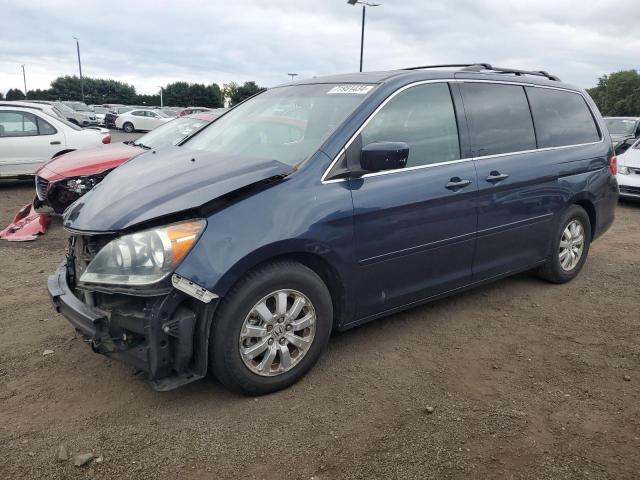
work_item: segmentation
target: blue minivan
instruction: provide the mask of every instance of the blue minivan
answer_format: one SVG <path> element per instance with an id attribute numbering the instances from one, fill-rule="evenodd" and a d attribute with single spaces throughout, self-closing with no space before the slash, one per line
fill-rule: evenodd
<path id="1" fill-rule="evenodd" d="M 480 64 L 440 66 L 315 78 L 272 88 L 241 103 L 179 145 L 157 150 L 151 149 L 110 173 L 102 182 L 66 210 L 62 223 L 71 234 L 65 260 L 47 283 L 54 304 L 95 351 L 130 364 L 158 390 L 168 390 L 213 373 L 227 387 L 246 394 L 263 394 L 287 387 L 302 377 L 317 362 L 332 333 L 522 271 L 532 270 L 551 283 L 571 281 L 584 266 L 591 242 L 611 226 L 617 201 L 616 161 L 603 119 L 588 94 L 545 72 L 505 69 Z"/>

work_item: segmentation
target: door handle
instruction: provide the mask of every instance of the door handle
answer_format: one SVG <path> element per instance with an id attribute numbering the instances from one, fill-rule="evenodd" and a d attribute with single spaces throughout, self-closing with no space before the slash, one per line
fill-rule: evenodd
<path id="1" fill-rule="evenodd" d="M 454 177 L 450 179 L 450 180 L 445 186 L 447 189 L 455 191 L 464 188 L 468 186 L 472 183 L 470 180 L 463 180 L 458 177 Z"/>
<path id="2" fill-rule="evenodd" d="M 486 177 L 486 181 L 490 183 L 495 183 L 499 182 L 508 178 L 510 176 L 507 174 L 502 174 L 497 171 L 493 171 Z"/>
<path id="3" fill-rule="evenodd" d="M 62 143 L 59 141 L 51 141 L 50 144 L 53 145 L 59 145 Z"/>

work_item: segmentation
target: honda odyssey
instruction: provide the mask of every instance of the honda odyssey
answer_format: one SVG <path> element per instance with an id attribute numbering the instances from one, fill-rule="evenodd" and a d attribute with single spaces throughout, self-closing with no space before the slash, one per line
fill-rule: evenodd
<path id="1" fill-rule="evenodd" d="M 612 225 L 617 198 L 616 161 L 603 119 L 588 94 L 545 72 L 495 68 L 487 64 L 438 66 L 317 78 L 276 87 L 250 98 L 180 144 L 147 151 L 118 168 L 67 209 L 62 222 L 71 235 L 65 260 L 47 282 L 54 304 L 95 351 L 131 364 L 159 390 L 167 390 L 201 378 L 210 370 L 227 387 L 246 394 L 265 394 L 294 384 L 317 362 L 332 333 L 528 269 L 554 284 L 568 282 L 581 272 L 592 242 Z"/>

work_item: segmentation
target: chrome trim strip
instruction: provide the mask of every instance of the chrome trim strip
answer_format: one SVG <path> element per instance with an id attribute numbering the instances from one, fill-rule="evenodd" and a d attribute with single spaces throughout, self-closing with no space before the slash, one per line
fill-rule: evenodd
<path id="1" fill-rule="evenodd" d="M 324 172 L 321 178 L 321 183 L 326 184 L 343 182 L 348 180 L 345 178 L 326 180 L 328 174 L 355 139 L 379 111 L 393 98 L 398 94 L 409 88 L 423 84 L 438 83 L 490 83 L 533 87 L 564 91 L 580 95 L 584 100 L 584 93 L 567 88 L 541 85 L 530 83 L 494 80 L 474 79 L 454 79 L 438 79 L 418 81 L 404 86 L 394 92 L 381 103 L 369 116 L 347 142 Z M 381 171 L 362 175 L 361 178 L 391 174 L 401 172 L 441 166 L 451 164 L 508 156 L 565 149 L 600 144 L 604 142 L 605 136 L 601 134 L 601 139 L 597 142 L 540 148 L 536 149 L 473 157 L 468 157 L 456 160 L 416 166 L 407 168 Z M 585 98 L 585 100 L 590 111 L 592 110 Z"/>
<path id="2" fill-rule="evenodd" d="M 522 226 L 527 226 L 530 224 L 534 224 L 546 218 L 552 217 L 555 214 L 552 212 L 533 217 L 504 224 L 497 226 L 476 231 L 477 236 L 487 236 L 507 230 L 517 225 Z"/>

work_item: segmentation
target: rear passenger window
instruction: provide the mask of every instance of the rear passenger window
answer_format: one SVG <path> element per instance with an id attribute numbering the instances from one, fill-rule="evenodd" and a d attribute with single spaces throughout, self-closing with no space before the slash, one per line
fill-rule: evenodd
<path id="1" fill-rule="evenodd" d="M 460 151 L 456 118 L 448 83 L 434 83 L 419 85 L 405 90 L 394 97 L 374 116 L 361 133 L 363 146 L 371 143 L 384 141 L 405 142 L 410 146 L 407 167 L 431 164 L 459 159 Z"/>
<path id="2" fill-rule="evenodd" d="M 483 156 L 530 150 L 534 150 L 537 146 L 532 119 L 524 89 L 520 86 L 511 85 L 469 82 L 462 85 L 464 104 L 470 123 L 474 155 Z"/>
<path id="3" fill-rule="evenodd" d="M 581 95 L 565 91 L 531 87 L 526 87 L 535 125 L 539 148 L 573 145 L 600 141 L 600 136 L 592 115 L 585 101 Z"/>

